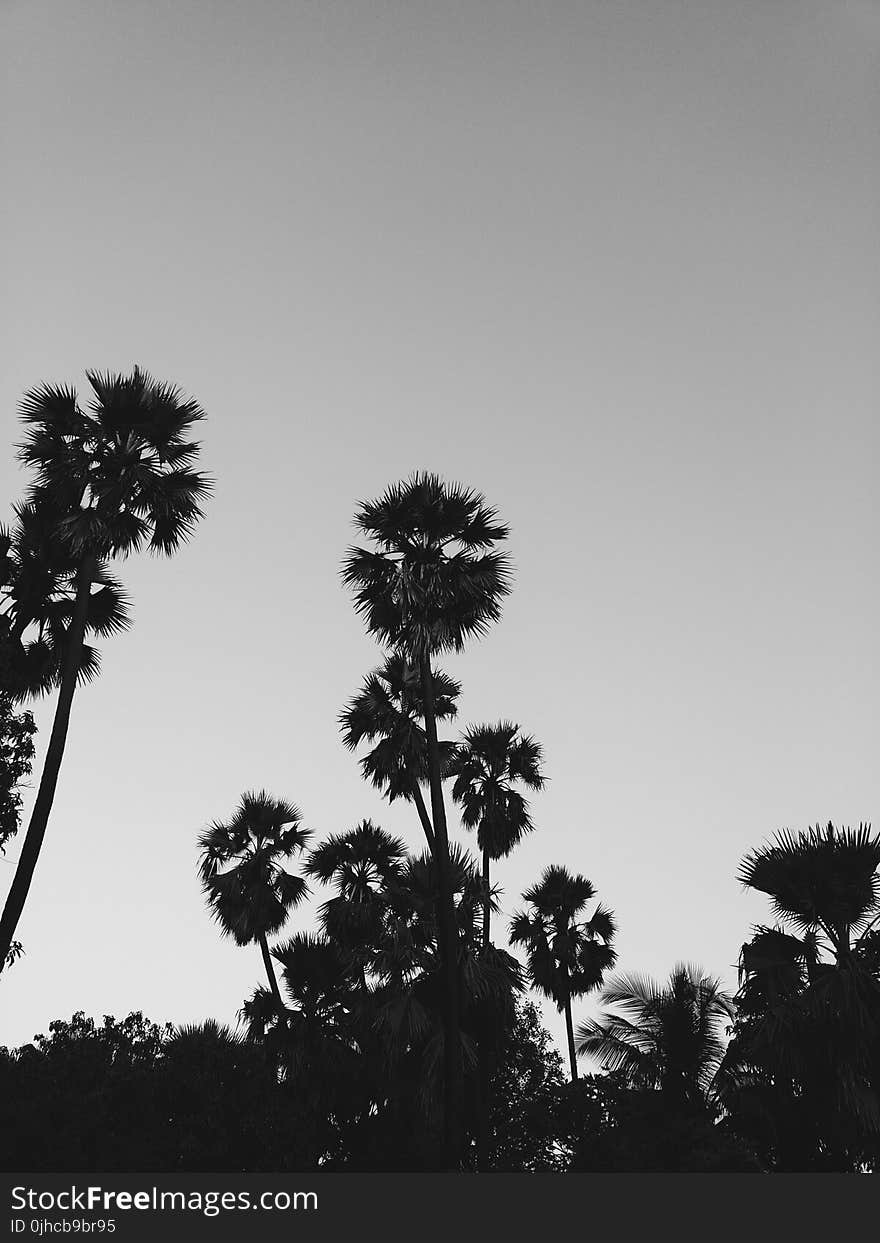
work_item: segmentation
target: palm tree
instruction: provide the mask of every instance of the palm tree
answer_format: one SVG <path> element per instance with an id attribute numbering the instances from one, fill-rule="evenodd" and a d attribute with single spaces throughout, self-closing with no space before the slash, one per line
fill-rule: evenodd
<path id="1" fill-rule="evenodd" d="M 478 845 L 481 852 L 483 889 L 482 948 L 488 954 L 490 944 L 491 896 L 490 861 L 506 857 L 533 826 L 528 806 L 514 782 L 539 791 L 545 783 L 540 769 L 541 749 L 533 738 L 521 734 L 517 724 L 499 721 L 496 725 L 478 725 L 469 729 L 457 748 L 449 767 L 450 775 L 455 777 L 452 797 L 462 806 L 462 822 L 465 828 L 476 829 Z M 490 1041 L 497 1033 L 488 1028 L 478 1050 L 478 1169 L 487 1170 L 489 1161 L 489 1091 L 492 1071 Z"/>
<path id="2" fill-rule="evenodd" d="M 449 870 L 449 843 L 442 787 L 442 764 L 437 732 L 431 661 L 433 655 L 462 650 L 468 637 L 482 635 L 500 616 L 502 600 L 510 591 L 510 569 L 507 555 L 494 549 L 509 533 L 481 494 L 423 472 L 390 487 L 378 500 L 361 503 L 355 515 L 356 526 L 375 545 L 369 549 L 350 547 L 341 569 L 344 583 L 353 590 L 356 610 L 364 616 L 368 628 L 380 641 L 415 664 L 421 676 L 438 888 L 438 915 L 446 989 L 444 1058 L 446 1091 L 445 1121 L 448 1164 L 457 1169 L 461 1158 L 462 1075 L 459 1052 L 459 997 L 458 958 Z"/>
<path id="3" fill-rule="evenodd" d="M 393 654 L 366 678 L 359 691 L 349 702 L 339 717 L 345 746 L 353 751 L 364 741 L 375 744 L 361 762 L 362 774 L 392 802 L 399 797 L 414 802 L 429 848 L 434 852 L 434 833 L 420 787 L 427 780 L 429 772 L 427 738 L 424 726 L 424 708 L 419 669 L 400 654 Z M 460 685 L 440 670 L 432 669 L 431 673 L 435 720 L 454 718 Z M 453 744 L 441 740 L 438 744 L 441 755 L 441 768 L 444 772 L 454 749 Z"/>
<path id="4" fill-rule="evenodd" d="M 619 1010 L 598 1021 L 588 1020 L 578 1028 L 576 1053 L 596 1057 L 605 1071 L 620 1071 L 632 1087 L 661 1090 L 672 1104 L 703 1107 L 709 1099 L 725 1049 L 723 1026 L 734 1018 L 733 1000 L 723 990 L 719 980 L 706 976 L 699 967 L 677 963 L 664 987 L 638 975 L 621 975 L 610 980 L 600 995 L 601 1003 Z"/>
<path id="5" fill-rule="evenodd" d="M 482 855 L 482 871 L 485 894 L 483 913 L 482 944 L 487 949 L 490 941 L 490 861 L 506 857 L 533 826 L 528 805 L 513 783 L 520 782 L 530 789 L 540 790 L 546 782 L 541 770 L 541 748 L 531 737 L 521 734 L 518 725 L 508 722 L 500 722 L 493 726 L 481 725 L 470 728 L 457 748 L 449 767 L 449 774 L 455 777 L 452 796 L 462 806 L 462 824 L 469 829 L 476 829 L 478 845 Z"/>
<path id="6" fill-rule="evenodd" d="M 306 874 L 335 888 L 335 896 L 322 905 L 320 916 L 325 935 L 350 950 L 358 965 L 362 987 L 366 989 L 366 970 L 369 954 L 369 944 L 379 935 L 385 906 L 385 891 L 399 876 L 406 851 L 403 843 L 365 819 L 351 831 L 331 836 L 312 851 L 305 866 Z"/>
<path id="7" fill-rule="evenodd" d="M 565 1016 L 570 1066 L 572 1082 L 578 1078 L 571 1010 L 571 998 L 582 996 L 600 986 L 605 973 L 614 966 L 616 955 L 612 943 L 616 930 L 613 913 L 598 904 L 590 920 L 577 920 L 587 905 L 596 895 L 591 881 L 579 874 L 573 876 L 564 867 L 552 865 L 545 869 L 540 881 L 522 895 L 532 908 L 530 913 L 518 912 L 511 921 L 510 938 L 512 944 L 526 948 L 529 975 L 533 986 L 553 1001 Z"/>
<path id="8" fill-rule="evenodd" d="M 301 826 L 301 812 L 290 803 L 273 797 L 264 791 L 245 793 L 228 824 L 217 820 L 199 836 L 201 853 L 199 874 L 209 907 L 223 934 L 232 936 L 237 945 L 259 944 L 271 991 L 280 1010 L 283 1006 L 267 940 L 283 927 L 290 913 L 309 893 L 305 879 L 287 872 L 281 863 L 305 850 L 311 831 Z"/>
<path id="9" fill-rule="evenodd" d="M 26 513 L 20 509 L 24 557 L 20 570 L 38 566 L 40 547 L 48 555 L 52 593 L 34 589 L 34 582 L 21 574 L 9 598 L 9 645 L 43 659 L 42 684 L 58 685 L 58 698 L 42 774 L 13 882 L 0 921 L 0 966 L 2 970 L 28 894 L 48 822 L 66 742 L 73 699 L 78 681 L 98 669 L 84 642 L 88 629 L 107 634 L 126 626 L 126 613 L 119 589 L 107 573 L 107 562 L 147 546 L 156 553 L 172 555 L 193 531 L 202 513 L 200 504 L 211 488 L 205 476 L 192 469 L 200 447 L 190 436 L 193 425 L 205 416 L 200 406 L 171 385 L 156 381 L 136 367 L 129 377 L 86 372 L 93 395 L 88 410 L 82 409 L 72 388 L 47 384 L 26 393 L 19 411 L 28 431 L 18 453 L 21 461 L 35 472 Z M 36 649 L 27 645 L 26 632 L 37 625 Z"/>
<path id="10" fill-rule="evenodd" d="M 872 836 L 869 825 L 837 829 L 830 823 L 795 834 L 786 830 L 742 860 L 738 877 L 744 886 L 768 894 L 780 926 L 754 928 L 752 940 L 743 947 L 740 962 L 739 1020 L 725 1060 L 727 1103 L 735 1109 L 746 1101 L 770 1117 L 771 1126 L 781 1138 L 776 1164 L 785 1169 L 794 1159 L 816 1163 L 818 1168 L 857 1169 L 865 1144 L 875 1145 L 880 1134 L 880 966 L 880 836 Z M 813 1133 L 805 1147 L 805 1117 Z M 805 1107 L 792 1115 L 792 1100 Z"/>

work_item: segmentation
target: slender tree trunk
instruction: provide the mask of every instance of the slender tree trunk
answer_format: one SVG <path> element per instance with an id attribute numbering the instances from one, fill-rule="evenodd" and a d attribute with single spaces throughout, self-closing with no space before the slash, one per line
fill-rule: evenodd
<path id="1" fill-rule="evenodd" d="M 484 951 L 488 949 L 490 942 L 490 858 L 488 850 L 483 850 L 483 869 L 482 873 L 484 890 L 483 907 L 482 946 Z"/>
<path id="2" fill-rule="evenodd" d="M 572 1082 L 578 1081 L 578 1074 L 573 1031 L 570 996 L 567 995 L 565 999 L 565 1016 L 568 1048 L 570 1061 L 571 1077 Z"/>
<path id="3" fill-rule="evenodd" d="M 50 815 L 66 741 L 73 698 L 77 683 L 86 627 L 91 587 L 97 564 L 93 555 L 83 559 L 78 572 L 76 592 L 64 659 L 56 709 L 38 790 L 11 887 L 0 920 L 0 972 L 2 972 L 31 884 Z"/>
<path id="4" fill-rule="evenodd" d="M 281 996 L 276 974 L 267 942 L 266 936 L 262 933 L 259 938 L 259 943 L 271 991 L 282 1016 L 285 1009 L 283 1001 Z"/>
<path id="5" fill-rule="evenodd" d="M 451 1170 L 459 1170 L 463 1145 L 463 1083 L 460 1042 L 460 1018 L 458 946 L 453 897 L 449 873 L 449 844 L 443 797 L 431 669 L 429 657 L 423 653 L 420 657 L 420 667 L 428 749 L 432 816 L 435 839 L 435 859 L 439 891 L 437 907 L 440 956 L 445 978 L 444 1035 L 444 1137 L 447 1167 Z"/>
<path id="6" fill-rule="evenodd" d="M 435 839 L 431 823 L 418 782 L 413 780 L 412 785 L 413 799 L 416 805 L 421 823 L 432 855 L 436 856 Z"/>
<path id="7" fill-rule="evenodd" d="M 489 1156 L 490 1137 L 489 1128 L 490 1086 L 490 1054 L 488 1037 L 484 1031 L 480 1037 L 478 1045 L 477 1154 L 477 1169 L 481 1172 L 487 1171 L 490 1165 Z M 490 942 L 490 907 L 489 896 L 490 874 L 490 858 L 488 850 L 483 850 L 482 871 L 484 891 L 483 906 L 482 946 L 484 954 L 488 949 Z"/>

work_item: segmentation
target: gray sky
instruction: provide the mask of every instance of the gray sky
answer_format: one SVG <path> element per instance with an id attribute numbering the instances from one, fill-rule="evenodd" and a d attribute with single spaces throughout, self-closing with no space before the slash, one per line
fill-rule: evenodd
<path id="1" fill-rule="evenodd" d="M 739 946 L 768 906 L 736 885 L 738 859 L 780 827 L 877 818 L 877 471 L 880 5 L 872 2 L 408 3 L 2 0 L 2 399 L 4 520 L 27 480 L 12 459 L 21 392 L 42 380 L 84 382 L 84 368 L 127 370 L 136 361 L 194 394 L 205 406 L 204 465 L 217 477 L 216 495 L 194 540 L 172 563 L 142 559 L 118 567 L 134 598 L 134 630 L 104 645 L 104 676 L 78 695 L 55 806 L 20 932 L 27 956 L 2 979 L 0 1043 L 17 1044 L 77 1009 L 120 1016 L 137 1007 L 157 1020 L 229 1019 L 261 976 L 260 953 L 222 941 L 205 911 L 196 875 L 196 835 L 209 820 L 229 815 L 243 789 L 264 786 L 298 804 L 319 837 L 369 816 L 421 848 L 417 818 L 368 789 L 338 738 L 335 714 L 379 657 L 337 579 L 356 503 L 420 467 L 481 489 L 511 525 L 516 588 L 495 631 L 444 666 L 464 683 L 461 724 L 510 716 L 544 744 L 550 785 L 532 804 L 538 829 L 497 872 L 506 919 L 547 862 L 586 873 L 619 918 L 620 967 L 664 977 L 679 958 L 695 960 L 733 986 Z"/>

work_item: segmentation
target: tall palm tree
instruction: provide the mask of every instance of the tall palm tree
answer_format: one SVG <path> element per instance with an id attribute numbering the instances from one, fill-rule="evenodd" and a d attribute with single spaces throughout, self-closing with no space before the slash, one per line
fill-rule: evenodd
<path id="1" fill-rule="evenodd" d="M 880 1131 L 880 939 L 880 836 L 872 835 L 869 825 L 838 829 L 831 823 L 796 834 L 786 830 L 742 860 L 738 877 L 744 886 L 768 894 L 780 926 L 754 928 L 752 940 L 743 947 L 740 962 L 739 1020 L 725 1060 L 728 1104 L 734 1109 L 746 1099 L 766 1113 L 788 1152 L 776 1153 L 783 1169 L 794 1153 L 822 1168 L 857 1169 L 864 1144 L 876 1145 Z M 808 1106 L 812 1155 L 804 1147 L 804 1118 L 790 1118 L 792 1098 Z"/>
<path id="2" fill-rule="evenodd" d="M 369 674 L 358 693 L 349 701 L 339 718 L 344 744 L 352 752 L 363 742 L 376 743 L 361 761 L 362 774 L 392 802 L 401 797 L 414 803 L 429 847 L 434 852 L 433 828 L 421 791 L 421 783 L 427 782 L 429 774 L 427 738 L 424 726 L 424 707 L 419 668 L 397 652 L 388 656 L 382 666 Z M 440 670 L 431 669 L 435 720 L 451 719 L 456 714 L 460 685 Z M 441 768 L 444 772 L 454 749 L 452 742 L 440 741 Z"/>
<path id="3" fill-rule="evenodd" d="M 209 907 L 223 934 L 232 936 L 237 945 L 259 944 L 271 991 L 279 1009 L 284 1009 L 268 945 L 268 939 L 283 927 L 290 911 L 307 896 L 309 890 L 305 879 L 288 872 L 281 864 L 304 851 L 312 832 L 301 825 L 301 812 L 290 803 L 273 797 L 264 791 L 245 793 L 229 822 L 216 821 L 199 836 L 200 854 L 199 874 Z"/>
<path id="4" fill-rule="evenodd" d="M 605 973 L 614 966 L 617 956 L 612 944 L 616 929 L 613 913 L 598 904 L 589 920 L 578 919 L 596 893 L 591 881 L 579 874 L 572 875 L 564 867 L 552 865 L 545 869 L 540 881 L 522 895 L 533 910 L 515 914 L 510 927 L 510 943 L 526 948 L 529 975 L 533 986 L 553 1001 L 565 1017 L 572 1082 L 578 1078 L 571 1009 L 572 998 L 582 996 L 600 986 Z"/>
<path id="5" fill-rule="evenodd" d="M 689 964 L 677 964 L 664 987 L 638 975 L 621 975 L 610 980 L 599 997 L 603 1004 L 618 1009 L 598 1021 L 588 1020 L 578 1028 L 576 1053 L 596 1057 L 606 1071 L 621 1070 L 632 1087 L 660 1089 L 673 1104 L 703 1107 L 708 1101 L 725 1049 L 724 1028 L 734 1017 L 733 999 L 723 991 L 719 980 L 706 976 L 701 969 Z"/>
<path id="6" fill-rule="evenodd" d="M 436 475 L 423 472 L 392 486 L 378 499 L 360 504 L 354 522 L 373 548 L 350 547 L 342 565 L 343 582 L 353 590 L 356 609 L 378 640 L 416 664 L 421 676 L 438 889 L 438 914 L 446 988 L 444 1062 L 446 1090 L 445 1122 L 448 1165 L 457 1169 L 461 1159 L 462 1074 L 459 1051 L 459 987 L 458 954 L 449 871 L 449 842 L 442 788 L 442 766 L 437 731 L 431 664 L 432 656 L 462 649 L 469 637 L 482 635 L 500 616 L 501 602 L 511 589 L 508 555 L 494 550 L 510 533 L 480 494 L 457 484 L 446 484 Z"/>
<path id="7" fill-rule="evenodd" d="M 44 615 L 42 603 L 20 582 L 10 610 L 11 640 L 25 651 L 28 626 L 38 625 L 37 644 L 48 645 L 50 683 L 58 686 L 56 709 L 39 786 L 13 881 L 0 921 L 0 967 L 2 971 L 29 890 L 51 811 L 66 740 L 77 681 L 97 669 L 85 650 L 86 630 L 109 633 L 126 625 L 117 585 L 107 576 L 107 562 L 145 547 L 169 556 L 190 536 L 202 514 L 201 503 L 211 488 L 205 476 L 193 469 L 200 447 L 191 437 L 193 426 L 205 416 L 200 406 L 169 384 L 156 381 L 137 367 L 127 376 L 86 372 L 93 396 L 86 411 L 71 388 L 47 384 L 27 392 L 19 410 L 27 431 L 18 453 L 21 461 L 35 472 L 29 500 L 46 545 L 58 559 L 64 606 Z"/>
<path id="8" fill-rule="evenodd" d="M 500 722 L 495 725 L 479 725 L 470 728 L 457 748 L 449 766 L 449 774 L 454 777 L 453 798 L 462 806 L 462 824 L 469 829 L 476 829 L 478 845 L 482 855 L 482 871 L 485 894 L 483 910 L 482 944 L 487 949 L 490 941 L 490 861 L 506 857 L 533 827 L 528 805 L 514 783 L 520 783 L 533 790 L 540 790 L 546 784 L 541 769 L 541 747 L 530 737 L 521 733 L 518 725 L 510 722 Z"/>

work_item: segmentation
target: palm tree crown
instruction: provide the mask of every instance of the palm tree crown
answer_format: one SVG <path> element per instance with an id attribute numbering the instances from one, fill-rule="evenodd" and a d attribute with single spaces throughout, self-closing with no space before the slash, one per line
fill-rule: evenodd
<path id="1" fill-rule="evenodd" d="M 3 625 L 0 643 L 4 683 L 17 699 L 46 694 L 60 685 L 67 656 L 81 563 L 59 533 L 65 512 L 49 496 L 43 495 L 15 507 L 15 521 L 11 529 L 0 529 L 0 550 L 5 556 L 6 575 L 0 586 Z M 109 572 L 107 559 L 95 559 L 91 572 L 82 633 L 103 638 L 126 630 L 130 625 L 129 600 L 120 583 Z M 82 642 L 78 658 L 77 681 L 90 681 L 100 673 L 100 655 L 94 646 Z"/>
<path id="2" fill-rule="evenodd" d="M 130 376 L 86 372 L 93 396 L 87 411 L 81 407 L 73 388 L 45 384 L 26 393 L 19 412 L 29 431 L 19 449 L 20 460 L 36 471 L 31 497 L 52 496 L 57 503 L 63 497 L 66 510 L 57 527 L 61 538 L 75 556 L 90 554 L 104 558 L 137 551 L 146 543 L 154 552 L 171 554 L 191 533 L 202 514 L 200 503 L 211 489 L 206 476 L 191 469 L 201 446 L 189 436 L 193 425 L 206 417 L 196 401 L 184 397 L 175 386 L 156 380 L 136 366 Z"/>
<path id="3" fill-rule="evenodd" d="M 350 547 L 343 565 L 343 582 L 354 590 L 355 607 L 365 618 L 369 630 L 388 646 L 417 656 L 462 648 L 467 637 L 481 634 L 500 617 L 500 600 L 510 592 L 508 556 L 492 549 L 510 534 L 481 494 L 455 484 L 447 485 L 436 475 L 422 471 L 405 482 L 392 485 L 379 500 L 361 503 L 354 519 L 358 528 L 378 546 L 375 550 Z"/>
<path id="4" fill-rule="evenodd" d="M 229 823 L 215 822 L 200 835 L 201 858 L 199 872 L 210 909 L 225 935 L 231 935 L 238 945 L 245 945 L 274 934 L 282 928 L 290 910 L 301 902 L 309 892 L 305 879 L 286 872 L 281 863 L 304 849 L 312 832 L 301 825 L 301 813 L 295 806 L 262 792 L 244 794 Z"/>
<path id="5" fill-rule="evenodd" d="M 470 728 L 458 746 L 449 767 L 450 776 L 454 776 L 453 797 L 462 806 L 462 824 L 469 829 L 476 829 L 479 849 L 493 859 L 504 858 L 533 827 L 528 805 L 514 784 L 518 782 L 533 790 L 541 790 L 546 782 L 541 770 L 541 748 L 531 737 L 521 734 L 517 724 L 500 721 L 497 725 L 481 725 Z"/>
<path id="6" fill-rule="evenodd" d="M 603 1004 L 619 1010 L 598 1022 L 588 1020 L 577 1029 L 577 1052 L 596 1057 L 606 1071 L 622 1070 L 628 1082 L 636 1088 L 658 1088 L 682 1102 L 702 1104 L 709 1094 L 724 1053 L 723 1025 L 734 1018 L 733 1002 L 716 979 L 710 978 L 694 965 L 677 964 L 665 986 L 636 975 L 621 975 L 610 980 L 599 997 Z"/>
<path id="7" fill-rule="evenodd" d="M 406 854 L 404 844 L 367 819 L 346 833 L 332 835 L 313 850 L 305 866 L 306 874 L 324 883 L 333 885 L 336 895 L 323 904 L 320 915 L 325 933 L 353 951 L 360 966 L 367 966 L 362 950 L 364 941 L 378 934 L 384 911 L 386 890 L 400 875 Z"/>
<path id="8" fill-rule="evenodd" d="M 783 830 L 768 844 L 748 854 L 742 861 L 738 878 L 745 886 L 770 895 L 775 915 L 804 935 L 824 936 L 836 955 L 844 955 L 850 950 L 852 935 L 864 932 L 880 913 L 880 837 L 872 837 L 869 825 L 862 824 L 857 831 L 847 828 L 836 829 L 830 821 L 825 829 L 816 826 L 798 834 Z"/>
<path id="9" fill-rule="evenodd" d="M 382 790 L 390 802 L 401 797 L 409 800 L 414 797 L 413 785 L 428 781 L 428 757 L 427 738 L 423 722 L 424 708 L 419 669 L 400 654 L 392 654 L 365 679 L 359 692 L 349 701 L 339 718 L 345 747 L 353 751 L 363 742 L 376 743 L 360 763 L 364 777 L 376 788 Z M 440 670 L 432 669 L 432 676 L 435 717 L 438 721 L 450 719 L 456 715 L 461 685 Z M 445 770 L 454 750 L 453 743 L 440 742 L 441 761 Z"/>

